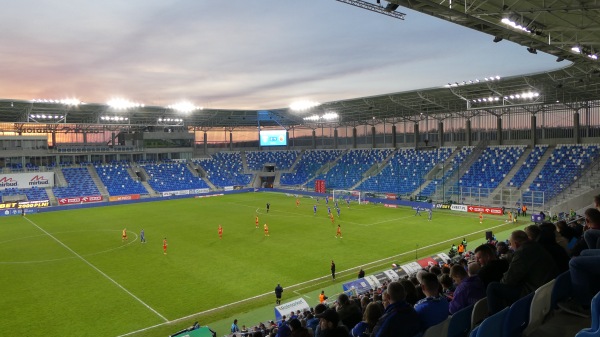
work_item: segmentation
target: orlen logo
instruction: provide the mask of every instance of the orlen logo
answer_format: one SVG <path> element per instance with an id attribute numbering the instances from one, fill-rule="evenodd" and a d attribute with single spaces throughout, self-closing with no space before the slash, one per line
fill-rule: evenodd
<path id="1" fill-rule="evenodd" d="M 29 184 L 30 186 L 41 185 L 48 185 L 48 179 L 43 176 L 37 175 L 30 180 Z"/>
<path id="2" fill-rule="evenodd" d="M 8 177 L 4 177 L 0 179 L 0 187 L 16 187 L 18 186 L 18 182 Z"/>

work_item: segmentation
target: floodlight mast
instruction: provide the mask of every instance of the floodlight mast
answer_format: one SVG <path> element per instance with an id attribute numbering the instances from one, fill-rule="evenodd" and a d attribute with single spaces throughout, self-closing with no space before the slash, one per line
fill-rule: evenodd
<path id="1" fill-rule="evenodd" d="M 361 0 L 336 0 L 336 1 L 352 5 L 361 8 L 369 10 L 378 13 L 402 20 L 404 20 L 406 13 L 397 12 L 394 10 L 386 9 L 388 8 L 380 6 Z"/>

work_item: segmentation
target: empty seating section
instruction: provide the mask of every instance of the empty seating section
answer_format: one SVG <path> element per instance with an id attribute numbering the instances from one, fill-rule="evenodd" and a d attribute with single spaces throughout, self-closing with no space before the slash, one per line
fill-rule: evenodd
<path id="1" fill-rule="evenodd" d="M 402 149 L 397 151 L 390 159 L 387 165 L 376 175 L 369 178 L 359 185 L 357 189 L 365 191 L 371 191 L 404 194 L 412 194 L 419 186 L 425 182 L 425 175 L 437 164 L 446 160 L 452 152 L 452 148 L 442 148 L 438 150 L 429 150 L 423 151 L 412 149 Z"/>
<path id="2" fill-rule="evenodd" d="M 173 163 L 149 164 L 144 164 L 142 166 L 149 176 L 148 182 L 153 189 L 158 192 L 176 191 L 180 190 L 199 189 L 210 188 L 201 178 L 193 175 L 188 168 L 186 164 L 171 162 Z"/>
<path id="3" fill-rule="evenodd" d="M 56 198 L 77 197 L 90 196 L 98 196 L 100 193 L 91 176 L 87 168 L 83 167 L 84 168 L 63 168 L 62 171 L 64 177 L 69 186 L 65 187 L 54 187 L 53 192 Z"/>
<path id="4" fill-rule="evenodd" d="M 147 190 L 144 187 L 141 182 L 132 178 L 128 170 L 130 166 L 129 164 L 117 163 L 112 164 L 94 165 L 100 179 L 105 186 L 110 195 L 114 196 L 136 194 L 148 194 Z"/>
<path id="5" fill-rule="evenodd" d="M 520 188 L 527 179 L 533 170 L 535 168 L 546 151 L 548 147 L 547 145 L 536 145 L 523 164 L 515 174 L 510 181 L 508 185 L 510 187 Z"/>
<path id="6" fill-rule="evenodd" d="M 371 149 L 369 150 L 351 150 L 343 154 L 339 161 L 326 173 L 315 177 L 315 179 L 322 179 L 326 180 L 326 188 L 350 188 L 361 180 L 364 173 L 375 164 L 381 162 L 394 151 L 390 149 Z M 309 186 L 314 187 L 313 179 L 309 184 Z"/>
<path id="7" fill-rule="evenodd" d="M 300 151 L 247 151 L 246 154 L 247 165 L 250 170 L 262 170 L 265 164 L 270 163 L 275 164 L 276 170 L 288 170 L 292 165 L 295 161 Z"/>
<path id="8" fill-rule="evenodd" d="M 447 180 L 454 175 L 459 168 L 461 163 L 472 153 L 474 147 L 463 147 L 451 160 L 449 165 L 443 164 L 443 173 L 441 178 L 437 178 L 432 180 L 428 185 L 424 187 L 420 194 L 424 196 L 432 196 L 440 186 L 444 186 L 446 184 L 445 188 L 448 190 L 451 188 L 458 188 L 458 182 L 448 182 Z"/>
<path id="9" fill-rule="evenodd" d="M 525 146 L 490 146 L 483 151 L 481 155 L 469 168 L 460 179 L 460 186 L 463 188 L 474 188 L 479 189 L 478 194 L 485 197 L 494 189 L 497 187 L 514 166 L 525 150 Z"/>
<path id="10" fill-rule="evenodd" d="M 305 183 L 316 174 L 317 171 L 324 165 L 329 162 L 333 161 L 342 154 L 343 151 L 339 150 L 307 150 L 302 155 L 295 167 L 295 172 L 291 173 L 282 173 L 280 181 L 280 185 L 301 185 Z"/>
<path id="11" fill-rule="evenodd" d="M 541 171 L 529 187 L 529 192 L 535 193 L 523 193 L 523 202 L 527 204 L 532 203 L 539 203 L 550 200 L 578 179 L 587 167 L 598 158 L 599 152 L 599 146 L 595 145 L 557 145 L 550 157 L 544 165 Z"/>
<path id="12" fill-rule="evenodd" d="M 2 200 L 2 197 L 7 196 L 25 195 L 27 197 L 27 201 L 34 201 L 49 200 L 46 190 L 43 188 L 39 188 L 34 186 L 34 187 L 26 189 L 11 188 L 7 188 L 3 190 L 0 190 L 0 200 Z"/>
<path id="13" fill-rule="evenodd" d="M 243 173 L 243 166 L 240 152 L 222 152 L 215 154 L 209 159 L 195 161 L 195 163 L 201 166 L 206 172 L 211 183 L 217 187 L 236 186 L 245 186 L 249 184 L 252 178 L 252 175 L 246 174 Z"/>

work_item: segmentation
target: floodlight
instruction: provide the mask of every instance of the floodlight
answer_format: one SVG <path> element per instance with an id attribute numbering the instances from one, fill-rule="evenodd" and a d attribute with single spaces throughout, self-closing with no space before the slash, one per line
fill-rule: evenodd
<path id="1" fill-rule="evenodd" d="M 327 120 L 331 120 L 336 119 L 338 118 L 338 114 L 334 112 L 330 112 L 325 114 L 322 116 L 322 119 Z"/>
<path id="2" fill-rule="evenodd" d="M 196 110 L 201 110 L 204 108 L 196 106 L 190 102 L 188 101 L 181 101 L 183 102 L 175 103 L 177 104 L 167 106 L 167 108 L 175 110 L 181 112 L 185 113 L 189 113 Z"/>
<path id="3" fill-rule="evenodd" d="M 144 104 L 134 102 L 119 98 L 115 99 L 113 99 L 107 102 L 107 106 L 108 105 L 113 108 L 119 110 L 123 110 L 127 109 L 134 108 L 144 107 Z"/>
<path id="4" fill-rule="evenodd" d="M 294 111 L 305 111 L 317 106 L 321 105 L 321 103 L 310 101 L 298 101 L 291 104 L 290 104 L 289 108 Z"/>
<path id="5" fill-rule="evenodd" d="M 577 45 L 575 46 L 574 46 L 570 49 L 574 52 L 577 53 L 581 53 L 581 47 Z"/>

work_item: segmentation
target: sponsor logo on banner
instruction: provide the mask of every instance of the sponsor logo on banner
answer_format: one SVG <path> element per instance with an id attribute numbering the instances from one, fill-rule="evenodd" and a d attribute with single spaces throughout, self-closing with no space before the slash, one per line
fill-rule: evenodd
<path id="1" fill-rule="evenodd" d="M 472 206 L 468 206 L 468 212 L 479 213 L 489 214 L 496 215 L 502 215 L 502 208 L 492 207 Z"/>
<path id="2" fill-rule="evenodd" d="M 235 188 L 232 186 L 225 186 L 224 189 L 224 191 L 231 191 Z"/>
<path id="3" fill-rule="evenodd" d="M 416 273 L 421 270 L 422 270 L 422 267 L 416 262 L 412 262 L 401 266 L 401 269 L 405 271 L 407 275 L 412 275 Z"/>
<path id="4" fill-rule="evenodd" d="M 135 200 L 139 200 L 140 198 L 140 194 L 131 194 L 133 195 L 129 195 L 111 196 L 109 197 L 109 201 L 111 202 L 120 201 Z"/>
<path id="5" fill-rule="evenodd" d="M 199 194 L 208 193 L 210 190 L 208 188 L 205 188 L 201 189 L 196 189 L 194 190 L 194 194 Z"/>
<path id="6" fill-rule="evenodd" d="M 188 195 L 190 194 L 190 190 L 181 190 L 179 191 L 172 191 L 162 192 L 162 196 L 165 197 L 179 195 Z"/>
<path id="7" fill-rule="evenodd" d="M 197 198 L 207 198 L 212 197 L 221 196 L 225 195 L 222 193 L 218 193 L 220 194 L 203 195 L 197 196 L 194 197 Z"/>
<path id="8" fill-rule="evenodd" d="M 399 206 L 395 204 L 384 204 L 384 207 L 392 208 L 396 208 Z"/>
<path id="9" fill-rule="evenodd" d="M 41 173 L 22 173 L 0 174 L 0 189 L 11 188 L 17 188 L 26 189 L 34 187 L 50 187 L 54 186 L 54 172 L 47 172 Z"/>
<path id="10" fill-rule="evenodd" d="M 384 272 L 391 281 L 395 281 L 399 280 L 399 276 L 398 275 L 395 271 L 391 270 L 385 270 Z"/>
<path id="11" fill-rule="evenodd" d="M 385 198 L 389 200 L 393 200 L 397 199 L 397 198 L 396 194 L 387 193 L 385 196 L 387 197 Z"/>
<path id="12" fill-rule="evenodd" d="M 0 209 L 20 209 L 35 208 L 47 207 L 51 206 L 49 200 L 43 200 L 41 201 L 30 201 L 12 202 L 0 203 Z"/>
<path id="13" fill-rule="evenodd" d="M 80 197 L 60 198 L 58 200 L 59 204 L 62 205 L 72 204 L 83 203 L 97 202 L 102 201 L 102 196 L 86 196 L 84 197 Z"/>
<path id="14" fill-rule="evenodd" d="M 456 211 L 467 212 L 467 206 L 465 205 L 458 205 L 452 204 L 450 208 L 451 210 Z"/>

